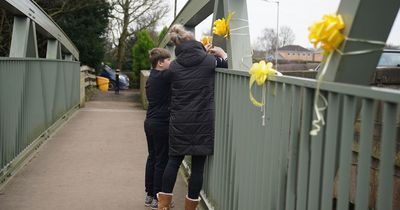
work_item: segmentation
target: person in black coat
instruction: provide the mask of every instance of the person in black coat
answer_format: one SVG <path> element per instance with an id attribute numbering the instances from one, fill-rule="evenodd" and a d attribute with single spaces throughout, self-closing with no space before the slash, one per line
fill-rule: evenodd
<path id="1" fill-rule="evenodd" d="M 172 193 L 176 180 L 178 169 L 185 155 L 189 155 L 192 157 L 191 166 L 191 176 L 189 180 L 188 192 L 185 203 L 185 210 L 195 209 L 198 204 L 200 191 L 202 186 L 204 165 L 207 156 L 213 154 L 214 142 L 214 79 L 216 67 L 227 67 L 227 55 L 221 48 L 208 46 L 207 49 L 199 42 L 194 39 L 194 35 L 190 32 L 185 30 L 182 25 L 174 25 L 171 29 L 169 35 L 172 41 L 176 46 L 175 51 L 176 59 L 170 64 L 171 82 L 171 98 L 170 113 L 169 136 L 169 159 L 163 176 L 162 185 L 162 191 L 158 195 L 159 202 L 158 209 L 168 209 L 172 198 Z"/>
<path id="2" fill-rule="evenodd" d="M 158 209 L 156 194 L 161 191 L 162 179 L 169 155 L 168 156 L 169 147 L 168 143 L 169 139 L 169 124 L 170 112 L 169 110 L 171 94 L 171 83 L 169 67 L 170 63 L 170 53 L 166 49 L 160 48 L 154 48 L 149 52 L 149 56 L 152 66 L 149 77 L 146 83 L 146 95 L 149 103 L 144 124 L 145 131 L 148 147 L 148 157 L 146 162 L 145 181 L 145 189 L 147 193 L 145 201 L 145 206 L 149 206 L 153 209 Z"/>

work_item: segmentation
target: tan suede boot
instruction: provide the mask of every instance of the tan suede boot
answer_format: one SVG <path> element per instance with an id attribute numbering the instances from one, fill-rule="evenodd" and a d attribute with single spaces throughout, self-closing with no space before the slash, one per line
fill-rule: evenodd
<path id="1" fill-rule="evenodd" d="M 161 192 L 157 194 L 158 200 L 158 210 L 170 210 L 170 206 L 172 199 L 173 194 L 171 193 L 165 193 Z"/>
<path id="2" fill-rule="evenodd" d="M 185 210 L 196 210 L 196 208 L 200 200 L 200 198 L 196 199 L 191 199 L 187 196 L 186 195 L 185 204 Z"/>

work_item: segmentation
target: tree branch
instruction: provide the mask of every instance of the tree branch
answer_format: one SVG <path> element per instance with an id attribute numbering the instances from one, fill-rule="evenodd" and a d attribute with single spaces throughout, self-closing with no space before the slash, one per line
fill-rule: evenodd
<path id="1" fill-rule="evenodd" d="M 115 19 L 121 21 L 122 21 L 122 18 L 119 17 L 112 14 L 111 13 L 109 17 L 113 19 Z"/>
<path id="2" fill-rule="evenodd" d="M 79 10 L 101 3 L 101 1 L 95 0 L 97 1 L 89 2 L 89 3 L 85 1 L 79 1 L 79 3 L 75 4 L 70 4 L 70 2 L 64 0 L 60 8 L 50 9 L 48 10 L 48 14 L 53 18 L 62 14 L 73 12 Z M 72 5 L 74 6 L 71 6 Z"/>

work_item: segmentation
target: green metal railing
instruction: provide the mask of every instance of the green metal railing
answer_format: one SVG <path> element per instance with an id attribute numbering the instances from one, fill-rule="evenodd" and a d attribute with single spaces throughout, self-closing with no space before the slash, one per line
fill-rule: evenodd
<path id="1" fill-rule="evenodd" d="M 321 90 L 328 100 L 329 105 L 325 113 L 326 124 L 317 136 L 311 137 L 309 133 L 313 116 L 313 101 L 315 86 L 315 80 L 283 76 L 267 82 L 266 101 L 266 125 L 262 126 L 261 120 L 262 112 L 250 103 L 248 85 L 249 81 L 248 72 L 230 70 L 217 70 L 215 92 L 216 115 L 215 152 L 207 161 L 202 195 L 210 209 L 227 210 L 257 209 L 274 210 L 321 210 L 336 209 L 347 210 L 351 204 L 358 210 L 375 207 L 380 210 L 400 209 L 400 188 L 399 165 L 395 166 L 395 156 L 399 149 L 399 115 L 400 91 L 326 82 L 321 85 Z M 382 124 L 376 123 L 378 106 L 383 104 Z M 378 138 L 378 158 L 373 155 L 373 138 Z M 261 88 L 256 88 L 255 95 L 261 100 Z M 359 141 L 354 137 L 360 133 Z"/>
<path id="2" fill-rule="evenodd" d="M 44 137 L 49 129 L 70 110 L 78 107 L 80 100 L 80 73 L 79 62 L 43 59 L 15 58 L 0 58 L 0 155 L 0 176 L 3 182 L 4 176 L 9 176 L 12 167 L 14 167 L 16 158 L 26 155 L 27 150 L 32 150 L 40 137 Z"/>
<path id="3" fill-rule="evenodd" d="M 75 61 L 79 59 L 79 51 L 57 24 L 33 0 L 0 0 L 0 6 L 14 16 L 12 38 L 8 57 L 0 57 L 0 189 L 8 178 L 15 174 L 22 165 L 50 134 L 54 131 L 79 107 L 80 99 L 80 63 Z M 37 39 L 37 32 L 47 39 L 46 58 L 39 58 Z"/>

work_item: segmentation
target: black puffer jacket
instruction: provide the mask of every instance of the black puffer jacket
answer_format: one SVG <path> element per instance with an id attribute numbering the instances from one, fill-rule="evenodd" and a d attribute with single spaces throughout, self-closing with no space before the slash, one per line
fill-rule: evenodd
<path id="1" fill-rule="evenodd" d="M 215 57 L 211 55 L 207 55 L 202 44 L 196 41 L 187 41 L 177 46 L 175 52 L 177 59 L 171 63 L 170 67 L 171 73 L 171 111 L 169 132 L 170 138 L 170 155 L 209 155 L 213 154 L 214 138 L 214 79 L 216 63 Z"/>

